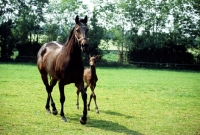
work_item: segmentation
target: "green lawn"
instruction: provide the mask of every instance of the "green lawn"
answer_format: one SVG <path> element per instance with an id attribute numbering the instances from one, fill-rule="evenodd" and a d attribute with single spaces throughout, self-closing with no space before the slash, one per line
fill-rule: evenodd
<path id="1" fill-rule="evenodd" d="M 59 115 L 55 116 L 46 113 L 45 108 L 46 99 L 47 95 L 38 71 L 36 65 L 22 64 L 10 64 L 0 63 L 0 134 L 49 134 L 72 134 L 77 135 L 90 134 L 94 135 L 99 134 L 134 134 L 139 135 L 143 134 L 148 135 L 195 135 L 200 134 L 200 72 L 184 71 L 154 70 L 135 68 L 108 68 L 98 67 L 97 72 L 99 80 L 95 90 L 97 97 L 97 103 L 99 107 L 100 114 L 96 114 L 93 101 L 91 104 L 91 109 L 88 113 L 88 120 L 86 125 L 82 125 L 79 123 L 79 119 L 82 115 L 83 106 L 81 97 L 80 100 L 80 109 L 76 110 L 76 87 L 72 84 L 65 86 L 65 94 L 66 98 L 65 105 L 65 114 L 69 122 L 61 122 L 61 119 Z M 54 101 L 59 112 L 60 108 L 58 86 L 55 86 L 53 93 Z M 88 90 L 88 95 L 90 94 L 90 90 Z"/>

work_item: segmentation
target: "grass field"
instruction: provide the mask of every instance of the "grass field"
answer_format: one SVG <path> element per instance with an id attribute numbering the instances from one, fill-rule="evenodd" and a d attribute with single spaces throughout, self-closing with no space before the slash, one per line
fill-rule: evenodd
<path id="1" fill-rule="evenodd" d="M 99 80 L 96 87 L 97 103 L 99 107 L 100 114 L 96 114 L 93 101 L 91 104 L 91 109 L 88 113 L 88 120 L 86 125 L 81 125 L 78 120 L 81 116 L 83 107 L 81 97 L 80 100 L 80 109 L 76 110 L 76 89 L 73 84 L 65 86 L 65 93 L 66 97 L 65 106 L 65 112 L 68 122 L 61 122 L 60 115 L 54 116 L 50 114 L 46 114 L 45 107 L 46 98 L 47 96 L 38 71 L 36 65 L 28 64 L 10 64 L 0 63 L 0 134 L 40 134 L 44 135 L 48 134 L 72 134 L 77 135 L 90 134 L 94 135 L 99 134 L 107 135 L 114 134 L 157 135 L 196 135 L 200 134 L 200 72 L 184 71 L 156 70 L 133 68 L 108 68 L 98 67 L 97 72 Z M 59 94 L 57 85 L 52 94 L 58 110 L 60 112 Z M 88 94 L 90 94 L 90 90 L 88 90 Z"/>

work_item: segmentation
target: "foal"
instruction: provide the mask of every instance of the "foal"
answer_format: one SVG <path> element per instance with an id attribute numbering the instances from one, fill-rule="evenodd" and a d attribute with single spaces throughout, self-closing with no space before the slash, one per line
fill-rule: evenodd
<path id="1" fill-rule="evenodd" d="M 95 64 L 97 60 L 100 56 L 101 55 L 97 55 L 92 57 L 90 56 L 89 55 L 90 59 L 89 61 L 90 67 L 91 68 L 85 68 L 84 71 L 83 79 L 86 84 L 85 89 L 86 92 L 89 85 L 92 92 L 90 96 L 90 99 L 88 105 L 88 110 L 90 110 L 90 105 L 92 98 L 94 98 L 96 113 L 99 113 L 98 107 L 96 101 L 96 96 L 94 92 L 95 86 L 96 88 L 96 83 L 98 80 L 96 73 L 96 71 Z M 79 109 L 79 92 L 80 92 L 77 88 L 77 109 Z"/>

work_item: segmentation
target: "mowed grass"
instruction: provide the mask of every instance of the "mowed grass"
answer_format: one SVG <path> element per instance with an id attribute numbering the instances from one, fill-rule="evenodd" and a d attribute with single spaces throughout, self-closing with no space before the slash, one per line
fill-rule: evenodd
<path id="1" fill-rule="evenodd" d="M 41 135 L 50 134 L 72 134 L 77 135 L 90 134 L 94 135 L 99 134 L 132 134 L 141 135 L 139 134 L 152 135 L 195 135 L 200 134 L 200 72 L 184 71 L 152 70 L 148 69 L 130 68 L 109 68 L 97 67 L 97 72 L 99 80 L 95 90 L 97 97 L 97 103 L 99 107 L 100 114 L 96 114 L 95 109 L 94 102 L 91 103 L 91 109 L 88 113 L 88 120 L 86 125 L 82 125 L 79 123 L 79 119 L 82 115 L 82 110 L 83 108 L 81 96 L 80 97 L 80 109 L 76 110 L 76 89 L 74 84 L 66 85 L 65 90 L 66 101 L 65 102 L 65 114 L 69 122 L 61 122 L 61 119 L 59 115 L 55 116 L 51 114 L 46 114 L 45 107 L 46 99 L 47 95 L 38 71 L 36 65 L 20 64 L 10 64 L 0 63 L 0 134 L 43 134 Z M 52 94 L 58 110 L 60 112 L 59 92 L 57 84 Z M 88 88 L 88 97 L 91 92 Z"/>

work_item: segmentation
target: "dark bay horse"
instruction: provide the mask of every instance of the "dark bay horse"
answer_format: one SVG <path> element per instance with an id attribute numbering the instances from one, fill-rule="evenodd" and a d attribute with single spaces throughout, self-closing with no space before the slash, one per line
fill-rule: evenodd
<path id="1" fill-rule="evenodd" d="M 84 71 L 84 67 L 81 55 L 81 51 L 86 52 L 88 44 L 87 43 L 87 35 L 88 31 L 87 22 L 87 17 L 86 15 L 84 19 L 79 19 L 78 15 L 77 17 L 76 15 L 75 21 L 76 23 L 74 27 L 71 31 L 70 35 L 64 45 L 57 42 L 52 42 L 46 43 L 42 46 L 37 55 L 37 63 L 38 69 L 41 75 L 41 77 L 46 88 L 47 94 L 46 109 L 49 114 L 50 112 L 50 107 L 49 105 L 51 100 L 52 112 L 55 116 L 58 113 L 54 102 L 51 93 L 53 89 L 57 82 L 58 80 L 58 84 L 60 93 L 60 97 L 61 109 L 60 114 L 62 118 L 62 121 L 67 121 L 64 114 L 64 103 L 65 101 L 64 86 L 71 83 L 75 83 L 76 88 L 81 91 L 84 107 L 83 111 L 83 115 L 80 119 L 80 123 L 82 124 L 86 124 L 87 118 L 87 96 L 86 92 L 84 88 L 83 75 Z M 50 77 L 50 85 L 48 82 L 48 74 Z"/>

